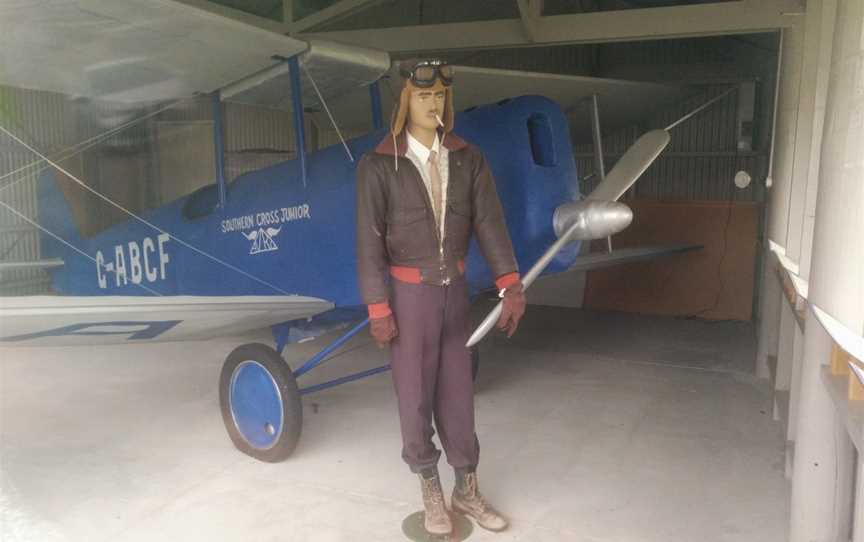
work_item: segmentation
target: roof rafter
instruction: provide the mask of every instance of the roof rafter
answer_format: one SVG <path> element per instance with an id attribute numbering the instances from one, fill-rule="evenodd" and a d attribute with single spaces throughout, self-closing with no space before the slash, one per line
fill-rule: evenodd
<path id="1" fill-rule="evenodd" d="M 286 33 L 288 27 L 284 23 L 249 13 L 227 6 L 222 5 L 206 0 L 174 0 L 175 2 L 193 7 L 218 15 L 257 27 L 266 30 L 278 33 Z"/>
<path id="2" fill-rule="evenodd" d="M 542 13 L 543 5 L 543 0 L 516 0 L 519 9 L 521 20 L 528 38 L 532 42 L 536 40 L 537 28 L 537 22 Z"/>
<path id="3" fill-rule="evenodd" d="M 384 0 L 342 0 L 330 6 L 296 21 L 294 19 L 294 0 L 282 0 L 283 4 L 282 8 L 284 22 L 280 22 L 207 0 L 172 0 L 177 2 L 274 32 L 285 34 L 294 34 L 344 18 Z"/>
<path id="4" fill-rule="evenodd" d="M 381 49 L 391 52 L 414 52 L 436 50 L 455 50 L 559 44 L 593 43 L 648 40 L 773 31 L 798 24 L 804 10 L 799 0 L 740 0 L 736 2 L 723 2 L 667 7 L 621 10 L 536 17 L 532 27 L 534 37 L 533 41 L 527 37 L 524 19 L 508 19 L 461 23 L 435 24 L 306 34 L 302 37 L 316 37 Z"/>
<path id="5" fill-rule="evenodd" d="M 377 3 L 383 2 L 383 0 L 341 0 L 338 2 L 296 21 L 292 21 L 287 28 L 288 32 L 292 34 L 300 32 L 347 17 L 361 10 L 369 7 Z"/>

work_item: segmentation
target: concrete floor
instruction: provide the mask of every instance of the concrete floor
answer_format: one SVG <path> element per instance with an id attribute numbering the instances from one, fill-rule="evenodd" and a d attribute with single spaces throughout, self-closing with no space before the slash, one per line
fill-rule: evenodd
<path id="1" fill-rule="evenodd" d="M 401 462 L 399 431 L 391 382 L 387 374 L 305 397 L 303 438 L 291 459 L 281 464 L 262 464 L 236 452 L 225 434 L 218 408 L 217 382 L 222 360 L 239 343 L 268 337 L 263 335 L 204 342 L 92 348 L 33 348 L 0 351 L 0 540 L 46 541 L 277 541 L 402 540 L 401 519 L 420 507 L 418 483 Z M 783 440 L 779 426 L 771 421 L 767 388 L 752 377 L 753 339 L 750 325 L 703 322 L 532 306 L 519 334 L 509 342 L 498 337 L 484 344 L 477 399 L 478 432 L 482 450 L 480 482 L 487 496 L 512 518 L 512 529 L 496 536 L 476 528 L 471 540 L 540 541 L 560 540 L 635 542 L 783 541 L 787 539 L 788 489 L 783 477 Z M 386 354 L 370 344 L 365 334 L 348 345 L 351 350 L 302 380 L 311 383 L 382 363 Z M 320 340 L 292 348 L 285 357 L 293 366 L 322 346 Z M 452 486 L 452 473 L 444 467 L 445 492 Z"/>

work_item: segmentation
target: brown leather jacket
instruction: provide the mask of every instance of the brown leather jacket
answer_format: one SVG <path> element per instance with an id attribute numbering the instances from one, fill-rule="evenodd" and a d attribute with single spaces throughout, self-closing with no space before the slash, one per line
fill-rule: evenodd
<path id="1" fill-rule="evenodd" d="M 395 140 L 389 134 L 374 150 L 363 156 L 357 167 L 357 244 L 359 283 L 364 304 L 373 305 L 387 302 L 389 295 L 388 283 L 391 266 L 419 268 L 422 282 L 437 285 L 445 284 L 461 274 L 460 265 L 467 254 L 471 232 L 475 235 L 483 254 L 495 278 L 516 272 L 517 267 L 503 213 L 491 173 L 479 149 L 450 132 L 443 139 L 443 144 L 449 151 L 449 175 L 443 251 L 439 247 L 439 235 L 427 190 L 420 174 L 411 160 L 406 157 L 407 143 L 404 131 Z"/>

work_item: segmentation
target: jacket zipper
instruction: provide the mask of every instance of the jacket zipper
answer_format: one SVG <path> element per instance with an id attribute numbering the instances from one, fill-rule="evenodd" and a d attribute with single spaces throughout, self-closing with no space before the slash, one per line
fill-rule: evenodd
<path id="1" fill-rule="evenodd" d="M 420 173 L 409 158 L 405 158 L 410 162 L 412 166 L 410 170 L 414 173 L 415 179 L 419 184 L 424 197 L 432 223 L 439 249 L 439 270 L 442 276 L 442 281 L 443 285 L 449 285 L 450 281 L 449 277 L 445 277 L 446 271 L 446 265 L 444 255 L 444 242 L 446 238 L 446 226 L 444 222 L 445 212 L 442 204 L 442 223 L 440 229 L 436 221 L 434 211 L 428 191 Z M 444 206 L 449 201 L 450 181 L 450 162 L 448 157 L 448 174 L 447 193 L 445 196 Z M 445 233 L 442 235 L 443 230 Z"/>

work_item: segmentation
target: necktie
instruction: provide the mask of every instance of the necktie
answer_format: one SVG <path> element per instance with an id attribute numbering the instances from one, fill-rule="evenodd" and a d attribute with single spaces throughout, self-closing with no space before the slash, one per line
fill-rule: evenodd
<path id="1" fill-rule="evenodd" d="M 442 181 L 438 165 L 438 154 L 434 151 L 430 151 L 428 162 L 430 163 L 429 172 L 431 184 L 431 195 L 433 210 L 437 224 L 440 226 L 442 205 Z"/>

